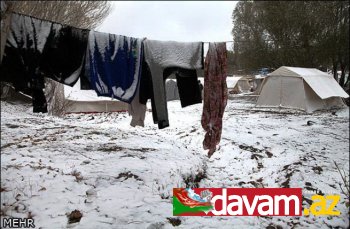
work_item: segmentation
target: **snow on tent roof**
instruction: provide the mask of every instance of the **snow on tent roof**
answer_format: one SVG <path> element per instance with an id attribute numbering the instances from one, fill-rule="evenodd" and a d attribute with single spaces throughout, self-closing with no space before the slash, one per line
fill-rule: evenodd
<path id="1" fill-rule="evenodd" d="M 317 69 L 313 68 L 309 68 L 291 67 L 283 66 L 281 67 L 269 74 L 267 75 L 286 76 L 294 76 L 298 77 L 307 76 L 313 76 L 328 75 L 328 74 Z"/>
<path id="2" fill-rule="evenodd" d="M 235 76 L 231 77 L 227 77 L 226 79 L 227 83 L 227 87 L 230 88 L 234 88 L 238 82 L 242 77 L 240 76 Z"/>
<path id="3" fill-rule="evenodd" d="M 270 76 L 284 76 L 299 77 L 303 78 L 306 82 L 315 92 L 321 99 L 324 99 L 332 97 L 339 97 L 348 98 L 348 95 L 335 80 L 332 76 L 326 73 L 314 68 L 308 68 L 292 67 L 282 66 L 273 72 L 267 75 Z"/>

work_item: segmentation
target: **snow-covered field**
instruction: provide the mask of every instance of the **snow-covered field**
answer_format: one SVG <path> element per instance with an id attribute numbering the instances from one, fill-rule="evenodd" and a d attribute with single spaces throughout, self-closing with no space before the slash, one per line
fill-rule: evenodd
<path id="1" fill-rule="evenodd" d="M 218 149 L 210 159 L 206 158 L 206 153 L 202 148 L 204 133 L 200 123 L 202 104 L 181 108 L 179 101 L 168 102 L 170 127 L 160 131 L 152 122 L 151 113 L 148 111 L 144 128 L 139 127 L 133 128 L 129 126 L 130 118 L 127 113 L 91 114 L 71 114 L 61 118 L 49 116 L 45 114 L 33 114 L 31 106 L 17 105 L 1 102 L 1 217 L 34 217 L 36 228 L 173 228 L 175 224 L 177 228 L 349 228 L 348 208 L 344 205 L 345 197 L 340 191 L 341 177 L 335 166 L 334 161 L 349 174 L 349 109 L 345 108 L 334 113 L 330 111 L 306 114 L 289 110 L 279 111 L 256 109 L 253 103 L 242 98 L 228 101 L 223 123 L 222 139 Z M 319 216 L 283 217 L 172 217 L 172 188 L 186 186 L 214 187 L 301 187 L 305 191 L 315 190 L 319 193 L 333 193 L 340 194 L 342 198 L 336 208 L 342 212 L 341 216 L 329 217 Z M 68 216 L 74 209 L 83 213 L 79 223 L 68 223 Z M 311 194 L 304 192 L 303 206 L 308 206 Z"/>

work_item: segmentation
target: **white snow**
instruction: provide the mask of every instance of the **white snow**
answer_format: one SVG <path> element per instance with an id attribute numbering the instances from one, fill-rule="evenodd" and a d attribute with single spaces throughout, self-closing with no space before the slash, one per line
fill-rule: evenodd
<path id="1" fill-rule="evenodd" d="M 292 67 L 285 67 L 288 69 L 291 71 L 292 71 L 298 74 L 298 75 L 305 76 L 303 75 L 312 76 L 329 75 L 325 72 L 323 72 L 315 68 L 308 68 Z"/>
<path id="2" fill-rule="evenodd" d="M 23 42 L 22 47 L 26 49 L 35 47 L 37 51 L 42 52 L 48 36 L 51 30 L 51 29 L 57 31 L 63 26 L 57 24 L 46 21 L 42 21 L 37 19 L 28 17 L 23 15 L 13 14 L 11 21 L 11 31 L 8 35 L 8 40 L 10 44 L 14 47 L 18 47 L 17 39 L 19 43 Z"/>
<path id="3" fill-rule="evenodd" d="M 270 225 L 285 228 L 347 228 L 349 224 L 348 208 L 344 204 L 345 199 L 339 188 L 341 181 L 340 175 L 335 168 L 334 161 L 349 174 L 349 109 L 337 110 L 335 114 L 329 112 L 317 112 L 311 115 L 291 110 L 258 109 L 249 101 L 240 96 L 233 100 L 229 99 L 224 116 L 222 138 L 217 151 L 209 160 L 202 148 L 204 133 L 200 123 L 202 104 L 182 108 L 179 101 L 168 102 L 170 127 L 159 130 L 152 120 L 151 111 L 146 114 L 145 127 L 129 127 L 130 118 L 126 113 L 72 114 L 61 118 L 49 116 L 45 114 L 33 114 L 31 106 L 15 105 L 1 101 L 1 217 L 27 217 L 30 211 L 37 228 L 173 228 L 167 218 L 180 218 L 181 224 L 176 228 L 265 228 Z M 172 216 L 172 188 L 185 186 L 185 180 L 192 181 L 197 173 L 205 173 L 207 177 L 198 182 L 200 187 L 302 187 L 306 198 L 311 199 L 306 188 L 319 190 L 326 194 L 334 192 L 341 195 L 341 200 L 335 207 L 343 213 L 339 216 L 327 217 L 322 216 L 282 217 L 180 217 Z M 67 214 L 77 209 L 84 215 L 79 223 L 68 224 Z M 307 121 L 312 121 L 314 125 L 307 125 Z M 307 202 L 303 200 L 303 206 L 308 206 Z"/>

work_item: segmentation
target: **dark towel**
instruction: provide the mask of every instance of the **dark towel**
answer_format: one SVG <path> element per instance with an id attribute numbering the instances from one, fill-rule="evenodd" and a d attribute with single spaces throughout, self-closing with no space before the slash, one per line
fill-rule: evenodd
<path id="1" fill-rule="evenodd" d="M 46 98 L 42 89 L 32 89 L 32 94 L 33 112 L 36 113 L 40 113 L 38 112 L 46 113 L 48 112 L 47 107 Z"/>
<path id="2" fill-rule="evenodd" d="M 23 15 L 13 14 L 11 20 L 10 31 L 8 35 L 3 60 L 1 66 L 1 81 L 12 83 L 17 91 L 27 91 L 30 89 L 33 102 L 33 111 L 36 112 L 45 111 L 46 102 L 45 98 L 41 97 L 40 95 L 44 86 L 43 81 L 43 77 L 40 72 L 40 64 L 42 51 L 52 26 L 52 22 L 44 21 Z"/>
<path id="3" fill-rule="evenodd" d="M 84 73 L 85 68 L 83 66 L 85 62 L 85 54 L 86 52 L 88 35 L 89 31 L 75 28 L 69 26 L 65 26 L 55 29 L 54 23 L 43 49 L 40 67 L 40 71 L 47 77 L 66 85 L 73 86 L 77 81 Z"/>
<path id="4" fill-rule="evenodd" d="M 41 96 L 44 85 L 44 77 L 48 77 L 61 83 L 72 86 L 78 80 L 82 66 L 86 50 L 87 40 L 87 30 L 76 29 L 71 27 L 14 13 L 11 20 L 10 31 L 8 35 L 3 59 L 0 70 L 1 72 L 1 81 L 12 83 L 17 91 L 28 91 L 28 89 L 32 91 L 33 107 L 33 111 L 45 111 L 46 102 L 45 98 Z"/>
<path id="5" fill-rule="evenodd" d="M 176 74 L 177 84 L 182 108 L 188 106 L 202 102 L 201 93 L 198 81 L 197 72 L 196 70 L 178 69 L 177 73 Z"/>

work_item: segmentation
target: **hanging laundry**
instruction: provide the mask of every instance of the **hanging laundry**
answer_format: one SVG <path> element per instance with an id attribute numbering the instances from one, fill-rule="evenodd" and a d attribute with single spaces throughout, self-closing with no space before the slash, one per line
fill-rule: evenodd
<path id="1" fill-rule="evenodd" d="M 36 113 L 40 113 L 38 112 L 46 113 L 48 112 L 46 98 L 44 93 L 42 89 L 34 89 L 36 88 L 32 89 L 32 94 L 33 112 Z"/>
<path id="2" fill-rule="evenodd" d="M 12 7 L 8 5 L 8 2 L 2 1 L 1 0 L 1 5 L 0 9 L 1 13 L 1 33 L 0 40 L 1 38 L 0 57 L 0 64 L 2 61 L 3 56 L 4 52 L 4 49 L 6 44 L 7 36 L 9 32 L 11 20 L 12 15 L 9 9 Z M 11 2 L 10 4 L 12 4 Z"/>
<path id="3" fill-rule="evenodd" d="M 136 126 L 140 126 L 144 127 L 144 123 L 145 115 L 147 108 L 146 104 L 148 99 L 149 98 L 153 97 L 152 85 L 151 80 L 151 74 L 143 54 L 142 59 L 141 74 L 140 81 L 137 93 L 128 107 L 128 112 L 132 117 L 132 119 L 130 125 L 134 127 Z M 144 42 L 142 45 L 142 49 L 144 52 Z M 155 110 L 152 109 L 153 114 Z M 153 108 L 153 103 L 152 106 Z"/>
<path id="4" fill-rule="evenodd" d="M 45 111 L 46 101 L 41 95 L 43 95 L 43 77 L 41 76 L 39 68 L 41 59 L 41 55 L 48 36 L 52 27 L 52 22 L 44 21 L 23 15 L 13 14 L 12 15 L 10 30 L 8 35 L 1 67 L 1 81 L 12 83 L 17 91 L 26 91 L 31 90 L 33 99 L 33 112 L 37 112 L 41 110 Z"/>
<path id="5" fill-rule="evenodd" d="M 203 74 L 203 42 L 182 42 L 166 41 L 144 40 L 144 48 L 145 64 L 144 62 L 140 86 L 140 103 L 145 105 L 149 98 L 151 99 L 153 119 L 154 123 L 158 123 L 159 130 L 169 126 L 165 87 L 165 79 L 172 74 L 175 74 L 177 79 L 180 99 L 182 107 L 199 103 L 201 103 L 201 99 L 199 86 L 197 82 L 198 76 Z"/>
<path id="6" fill-rule="evenodd" d="M 40 66 L 40 70 L 44 75 L 44 76 L 66 85 L 72 86 L 83 76 L 85 68 L 84 67 L 84 63 L 87 44 L 89 31 L 68 26 L 59 26 L 52 24 L 49 35 L 47 38 L 42 54 Z"/>
<path id="7" fill-rule="evenodd" d="M 201 92 L 200 87 L 198 83 L 198 76 L 203 77 L 204 73 L 205 72 L 201 69 L 196 70 L 178 69 L 175 74 L 176 76 L 181 106 L 184 107 L 198 103 L 202 102 Z"/>
<path id="8" fill-rule="evenodd" d="M 139 97 L 140 87 L 142 78 L 141 76 L 139 81 L 140 81 L 136 90 L 136 93 L 131 103 L 129 104 L 128 105 L 128 112 L 131 117 L 132 115 L 132 121 L 131 119 L 130 125 L 133 127 L 137 126 L 141 126 L 144 127 L 144 123 L 146 110 L 147 109 L 146 105 L 140 103 L 140 95 Z M 141 57 L 141 75 L 142 77 L 142 72 L 144 72 L 144 55 L 143 55 Z M 143 43 L 142 41 L 141 47 L 142 55 L 143 53 L 144 47 L 143 48 Z"/>
<path id="9" fill-rule="evenodd" d="M 204 73 L 202 69 L 194 70 L 190 70 L 177 67 L 171 67 L 164 69 L 163 74 L 164 84 L 164 90 L 166 89 L 165 85 L 165 81 L 170 75 L 175 74 L 177 82 L 177 88 L 182 108 L 184 107 L 198 103 L 202 101 L 200 93 L 200 88 L 197 82 L 197 77 L 199 76 L 203 77 Z M 148 99 L 151 99 L 152 113 L 153 120 L 156 125 L 157 123 L 160 130 L 170 125 L 165 125 L 161 122 L 159 122 L 158 117 L 157 107 L 154 100 L 153 91 L 152 76 L 148 65 L 145 61 L 144 63 L 140 85 L 140 103 L 144 106 L 146 106 L 142 104 L 146 104 Z M 165 98 L 167 102 L 166 90 L 165 93 Z M 165 101 L 165 107 L 167 105 Z M 166 118 L 168 115 L 166 112 Z"/>
<path id="10" fill-rule="evenodd" d="M 204 74 L 204 100 L 202 118 L 201 122 L 202 126 L 206 132 L 205 137 L 203 144 L 204 150 L 209 149 L 208 157 L 212 156 L 216 149 L 216 145 L 219 144 L 221 138 L 222 124 L 222 120 L 224 112 L 227 102 L 227 86 L 226 82 L 227 72 L 227 58 L 226 43 L 209 43 L 209 47 L 205 61 Z"/>
<path id="11" fill-rule="evenodd" d="M 147 108 L 146 105 L 140 104 L 139 99 L 139 84 L 135 95 L 135 96 L 132 101 L 128 106 L 128 112 L 132 117 L 132 119 L 130 125 L 134 127 L 136 126 L 140 126 L 144 127 L 145 113 Z"/>
<path id="12" fill-rule="evenodd" d="M 129 124 L 133 127 L 138 126 L 140 126 L 144 127 L 144 123 L 146 110 L 147 109 L 146 105 L 140 103 L 139 98 L 140 98 L 139 93 L 140 89 L 140 81 L 138 85 L 136 91 L 136 93 L 131 103 L 129 104 L 128 105 L 128 112 L 132 117 L 131 123 Z M 141 75 L 142 77 L 142 72 L 144 71 L 143 66 L 144 61 L 144 57 L 142 54 L 142 58 L 141 65 L 142 63 L 141 70 Z M 141 45 L 142 52 L 143 54 L 143 42 Z M 143 79 L 142 78 L 139 80 L 141 81 Z"/>
<path id="13" fill-rule="evenodd" d="M 140 90 L 139 99 L 141 104 L 146 104 L 148 99 L 154 98 L 153 97 L 152 82 L 152 78 L 150 69 L 145 59 L 145 55 L 143 55 L 142 64 L 142 69 L 140 81 Z"/>
<path id="14" fill-rule="evenodd" d="M 88 31 L 74 28 L 51 22 L 19 14 L 13 13 L 11 21 L 10 29 L 5 47 L 3 60 L 1 66 L 1 80 L 12 83 L 16 90 L 21 91 L 28 91 L 29 88 L 32 92 L 33 108 L 33 112 L 47 112 L 46 101 L 43 90 L 44 86 L 44 77 L 50 78 L 66 85 L 73 86 L 81 75 L 82 67 L 87 45 Z"/>
<path id="15" fill-rule="evenodd" d="M 141 49 L 142 39 L 141 39 L 92 31 L 90 31 L 88 45 L 88 52 L 86 61 L 85 82 L 90 80 L 91 89 L 95 90 L 98 96 L 104 96 L 118 99 L 129 104 L 134 97 L 138 86 L 141 73 L 142 50 Z M 85 86 L 84 89 L 88 89 Z"/>

